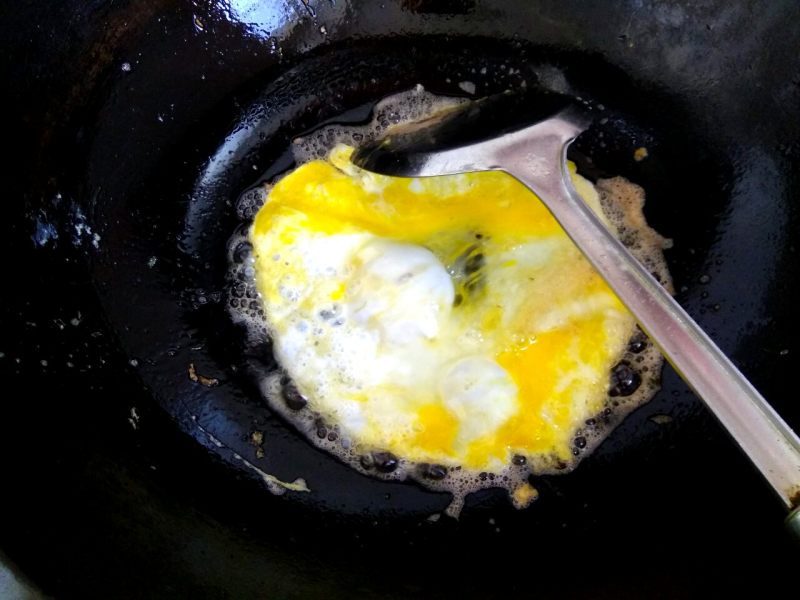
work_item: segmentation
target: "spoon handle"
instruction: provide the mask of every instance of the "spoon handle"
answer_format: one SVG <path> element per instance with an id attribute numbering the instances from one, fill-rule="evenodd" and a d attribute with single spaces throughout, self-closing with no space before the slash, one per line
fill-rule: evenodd
<path id="1" fill-rule="evenodd" d="M 514 144 L 515 152 L 500 152 L 498 167 L 514 176 L 538 195 L 574 242 L 631 312 L 645 331 L 680 375 L 704 401 L 763 475 L 789 509 L 800 505 L 800 440 L 769 404 L 686 312 L 608 230 L 573 188 L 567 169 L 565 150 L 577 133 L 566 127 L 551 137 L 553 156 L 560 156 L 560 169 L 541 169 L 526 158 L 547 154 L 541 145 L 530 152 L 524 152 L 525 144 Z"/>

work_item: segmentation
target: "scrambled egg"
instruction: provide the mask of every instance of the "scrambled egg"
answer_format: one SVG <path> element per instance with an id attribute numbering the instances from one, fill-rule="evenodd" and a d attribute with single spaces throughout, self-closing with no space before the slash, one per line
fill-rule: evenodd
<path id="1" fill-rule="evenodd" d="M 411 461 L 500 473 L 515 456 L 571 458 L 571 444 L 577 428 L 601 410 L 607 397 L 609 374 L 636 328 L 632 317 L 580 253 L 537 197 L 513 178 L 498 171 L 432 178 L 392 178 L 361 171 L 349 161 L 353 148 L 339 144 L 326 160 L 309 161 L 284 177 L 271 190 L 252 227 L 249 237 L 254 249 L 256 280 L 277 359 L 315 412 L 363 452 L 385 450 Z M 605 222 L 596 192 L 590 183 L 573 172 L 573 182 L 585 200 Z"/>

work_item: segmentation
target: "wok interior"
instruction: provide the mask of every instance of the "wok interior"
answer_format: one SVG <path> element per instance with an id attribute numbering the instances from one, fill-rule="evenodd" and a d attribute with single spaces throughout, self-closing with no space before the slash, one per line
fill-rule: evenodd
<path id="1" fill-rule="evenodd" d="M 146 191 L 118 197 L 136 201 L 135 219 L 119 218 L 119 226 L 131 230 L 136 242 L 118 250 L 107 244 L 97 263 L 107 258 L 118 262 L 116 269 L 95 268 L 95 273 L 109 278 L 101 286 L 105 307 L 130 355 L 139 357 L 139 373 L 163 408 L 181 424 L 184 431 L 249 481 L 246 492 L 256 511 L 279 502 L 330 515 L 345 524 L 380 524 L 380 536 L 392 531 L 400 539 L 412 536 L 431 548 L 467 530 L 501 538 L 512 547 L 534 530 L 544 546 L 565 544 L 564 527 L 570 528 L 578 539 L 597 534 L 597 511 L 607 512 L 608 486 L 641 502 L 636 508 L 627 503 L 628 518 L 647 510 L 642 498 L 649 484 L 661 496 L 671 492 L 660 488 L 670 475 L 666 457 L 676 426 L 664 430 L 651 419 L 656 415 L 695 414 L 695 401 L 676 377 L 668 372 L 664 388 L 650 404 L 633 415 L 573 475 L 536 478 L 544 497 L 531 511 L 514 511 L 501 490 L 479 492 L 469 498 L 461 523 L 443 525 L 441 530 L 420 530 L 429 515 L 442 513 L 450 498 L 411 484 L 386 483 L 360 475 L 310 445 L 300 435 L 266 409 L 247 374 L 241 331 L 232 328 L 224 308 L 227 237 L 240 224 L 233 211 L 239 193 L 292 166 L 289 147 L 293 138 L 326 122 L 368 120 L 373 102 L 419 83 L 436 94 L 463 95 L 459 82 L 473 81 L 479 94 L 490 94 L 525 83 L 546 85 L 559 76 L 568 82 L 575 94 L 591 102 L 598 116 L 595 125 L 575 143 L 573 157 L 589 178 L 622 174 L 647 189 L 649 221 L 676 243 L 668 256 L 678 289 L 695 286 L 713 240 L 733 167 L 718 147 L 718 140 L 696 123 L 677 99 L 638 84 L 596 57 L 481 39 L 431 39 L 400 40 L 395 44 L 348 44 L 308 57 L 276 79 L 255 81 L 240 99 L 240 115 L 207 161 L 204 153 L 193 166 L 201 170 L 190 186 L 187 176 L 178 188 L 170 175 L 186 154 L 187 144 L 179 139 L 148 180 Z M 312 493 L 290 493 L 278 500 L 268 496 L 258 479 L 237 456 L 243 456 L 286 482 L 303 476 Z M 188 363 L 224 381 L 222 386 L 205 390 L 185 377 Z M 129 214 L 130 204 L 104 205 L 109 240 L 121 240 L 113 214 Z M 264 430 L 264 461 L 254 461 L 250 433 Z M 131 277 L 141 283 L 142 292 L 153 296 L 146 303 L 129 295 Z M 286 524 L 287 535 L 311 534 L 298 519 Z M 650 157 L 639 163 L 634 158 L 634 149 L 647 146 Z M 255 358 L 271 364 L 271 350 L 264 346 Z M 126 331 L 124 324 L 138 320 L 148 325 Z M 210 124 L 199 123 L 200 131 L 215 131 L 213 116 Z M 680 452 L 692 452 L 692 446 L 682 439 Z M 158 257 L 157 268 L 148 268 L 149 256 Z M 509 524 L 493 528 L 488 519 Z M 189 196 L 186 204 L 174 200 Z"/>
<path id="2" fill-rule="evenodd" d="M 242 590 L 366 590 L 392 593 L 533 589 L 510 573 L 527 573 L 532 560 L 546 575 L 540 592 L 554 593 L 580 562 L 585 579 L 572 585 L 585 591 L 623 569 L 634 580 L 681 590 L 699 571 L 693 558 L 712 551 L 742 507 L 780 519 L 759 480 L 676 375 L 667 368 L 662 392 L 634 414 L 573 475 L 536 480 L 543 496 L 531 510 L 514 512 L 501 492 L 473 495 L 460 521 L 431 523 L 425 518 L 445 508 L 448 498 L 411 485 L 385 483 L 363 477 L 315 449 L 263 407 L 242 368 L 241 344 L 224 311 L 225 242 L 237 223 L 232 205 L 240 191 L 291 164 L 285 153 L 293 137 L 330 119 L 364 120 L 376 100 L 419 83 L 434 93 L 464 95 L 457 83 L 471 80 L 482 95 L 527 81 L 553 85 L 561 73 L 577 94 L 604 108 L 600 121 L 576 143 L 574 157 L 586 176 L 623 175 L 646 187 L 648 222 L 676 243 L 668 258 L 680 300 L 723 347 L 759 374 L 755 381 L 790 423 L 799 417 L 778 357 L 791 341 L 776 323 L 788 315 L 797 280 L 785 233 L 797 219 L 791 138 L 798 126 L 756 120 L 747 110 L 720 102 L 727 91 L 688 69 L 682 81 L 666 55 L 658 73 L 657 48 L 645 47 L 640 68 L 620 69 L 619 51 L 577 50 L 537 42 L 538 24 L 526 36 L 499 40 L 465 29 L 464 35 L 408 35 L 335 42 L 275 64 L 252 57 L 261 46 L 224 21 L 204 21 L 242 54 L 228 48 L 239 79 L 211 63 L 187 69 L 191 41 L 172 59 L 171 40 L 160 39 L 145 47 L 141 63 L 162 66 L 122 71 L 115 61 L 80 117 L 79 153 L 56 148 L 49 160 L 65 203 L 55 206 L 53 188 L 25 207 L 26 219 L 44 209 L 62 228 L 74 227 L 76 204 L 102 239 L 97 249 L 80 245 L 71 251 L 89 272 L 60 271 L 61 257 L 39 253 L 35 290 L 47 290 L 60 281 L 75 294 L 55 316 L 73 315 L 98 301 L 103 317 L 87 317 L 101 333 L 83 356 L 128 370 L 123 379 L 110 369 L 101 389 L 90 389 L 78 419 L 58 407 L 52 411 L 78 435 L 90 435 L 106 454 L 67 443 L 60 485 L 93 472 L 112 485 L 72 490 L 64 496 L 65 509 L 92 521 L 96 561 L 105 535 L 141 563 L 148 547 L 163 552 L 174 538 L 184 542 L 166 568 L 148 558 L 151 569 L 185 573 L 191 557 L 229 553 L 230 563 L 188 568 L 194 577 L 223 589 L 230 570 L 239 569 Z M 235 455 L 252 457 L 251 431 L 264 431 L 265 470 L 286 481 L 303 476 L 314 493 L 272 497 Z M 83 385 L 93 374 L 74 375 L 51 357 L 47 378 L 35 384 L 36 397 L 49 398 L 65 382 Z M 216 389 L 198 386 L 186 376 L 188 365 L 223 381 Z M 691 531 L 705 532 L 685 561 L 673 562 Z M 446 577 L 453 564 L 465 572 L 486 574 L 478 583 Z M 145 504 L 142 529 L 132 526 L 125 516 L 137 502 Z M 756 109 L 765 91 L 741 90 L 740 104 Z M 753 540 L 772 539 L 759 527 L 766 520 L 741 523 Z M 69 529 L 59 518 L 44 517 L 40 531 Z M 43 316 L 54 311 L 44 294 L 32 306 Z M 771 65 L 753 62 L 768 88 Z M 30 331 L 15 321 L 8 330 L 22 340 Z M 119 567 L 100 577 L 97 585 L 127 573 Z M 134 431 L 127 422 L 134 406 L 142 426 Z M 656 32 L 666 50 L 681 41 Z M 635 162 L 634 149 L 647 147 L 648 159 Z M 147 533 L 147 524 L 163 522 L 169 527 Z M 20 376 L 35 377 L 37 367 L 24 366 Z M 116 508 L 97 515 L 90 509 L 97 504 Z M 723 64 L 719 76 L 735 74 L 735 66 Z M 404 573 L 400 592 L 389 575 Z M 666 426 L 652 419 L 663 414 L 673 418 Z M 585 564 L 598 547 L 602 557 Z M 26 508 L 47 508 L 41 499 Z M 74 577 L 88 570 L 77 564 Z"/>

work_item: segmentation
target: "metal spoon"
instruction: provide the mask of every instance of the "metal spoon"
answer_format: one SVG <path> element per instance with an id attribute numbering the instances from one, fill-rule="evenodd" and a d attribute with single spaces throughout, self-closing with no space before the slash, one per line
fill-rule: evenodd
<path id="1" fill-rule="evenodd" d="M 800 539 L 800 439 L 697 324 L 599 220 L 574 189 L 567 170 L 566 151 L 570 143 L 592 123 L 588 112 L 558 94 L 544 93 L 531 102 L 508 94 L 489 97 L 434 116 L 428 120 L 390 131 L 382 140 L 360 148 L 353 154 L 353 162 L 364 169 L 392 176 L 422 177 L 492 170 L 507 172 L 533 191 L 545 204 L 569 236 L 624 303 L 669 362 L 722 423 L 788 508 L 787 527 Z"/>

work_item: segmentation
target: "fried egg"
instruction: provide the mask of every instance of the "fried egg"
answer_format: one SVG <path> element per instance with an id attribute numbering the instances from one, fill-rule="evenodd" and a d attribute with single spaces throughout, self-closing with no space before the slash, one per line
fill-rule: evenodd
<path id="1" fill-rule="evenodd" d="M 582 255 L 533 192 L 505 173 L 487 172 L 428 178 L 394 178 L 363 171 L 351 163 L 352 146 L 338 142 L 320 157 L 305 162 L 271 186 L 246 235 L 252 249 L 245 268 L 258 298 L 247 301 L 241 293 L 234 309 L 257 306 L 258 326 L 269 338 L 282 375 L 264 378 L 262 385 L 269 402 L 310 437 L 360 470 L 394 478 L 412 477 L 433 488 L 454 492 L 454 514 L 468 491 L 491 484 L 507 487 L 516 506 L 526 506 L 537 494 L 526 480 L 528 474 L 568 469 L 608 431 L 598 421 L 610 422 L 650 396 L 657 387 L 658 355 L 644 342 L 632 316 Z M 660 252 L 666 243 L 642 220 L 641 203 L 621 182 L 605 184 L 604 195 L 572 168 L 572 182 L 584 200 L 610 229 L 632 241 L 664 283 L 669 277 Z M 636 353 L 631 340 L 644 344 Z"/>

